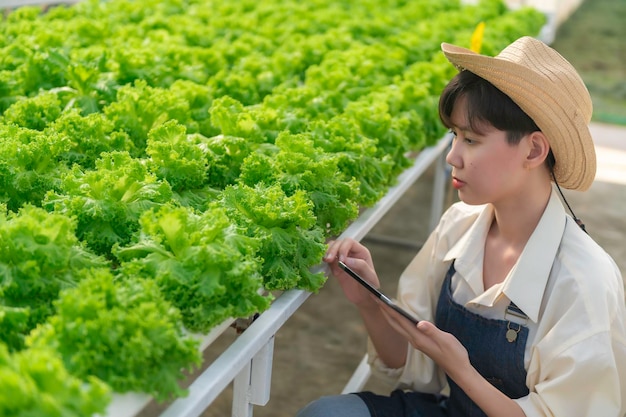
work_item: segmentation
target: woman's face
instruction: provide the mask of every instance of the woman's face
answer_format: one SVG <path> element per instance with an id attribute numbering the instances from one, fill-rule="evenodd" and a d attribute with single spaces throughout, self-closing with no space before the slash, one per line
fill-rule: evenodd
<path id="1" fill-rule="evenodd" d="M 507 142 L 505 131 L 498 130 L 489 124 L 480 125 L 481 133 L 473 131 L 467 118 L 467 100 L 461 96 L 456 102 L 451 117 L 452 125 L 451 129 L 455 136 L 451 149 L 445 159 L 452 167 L 452 185 L 458 192 L 459 198 L 466 203 L 474 205 L 490 203 L 496 204 L 519 197 L 524 181 L 525 162 L 524 147 L 517 145 L 512 145 Z"/>

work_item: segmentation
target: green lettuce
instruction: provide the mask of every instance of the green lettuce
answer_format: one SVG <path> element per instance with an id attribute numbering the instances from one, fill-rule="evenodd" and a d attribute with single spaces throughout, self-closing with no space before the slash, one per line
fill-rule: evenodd
<path id="1" fill-rule="evenodd" d="M 75 217 L 77 221 L 76 235 L 98 254 L 108 256 L 114 244 L 127 244 L 133 235 L 139 228 L 139 218 L 144 211 L 171 201 L 172 193 L 170 185 L 149 172 L 142 160 L 133 158 L 126 152 L 110 152 L 104 154 L 98 159 L 94 170 L 85 171 L 76 166 L 67 174 L 62 177 L 61 192 L 51 192 L 46 195 L 43 205 L 49 210 Z"/>
<path id="2" fill-rule="evenodd" d="M 321 229 L 330 233 L 337 233 L 344 229 L 350 221 L 356 218 L 358 214 L 357 198 L 358 182 L 352 178 L 346 177 L 338 168 L 339 159 L 336 154 L 324 152 L 321 148 L 316 147 L 311 135 L 303 134 L 296 135 L 284 132 L 276 138 L 276 145 L 265 152 L 256 152 L 249 155 L 241 166 L 241 174 L 238 180 L 243 184 L 253 187 L 258 184 L 278 184 L 287 196 L 292 196 L 298 192 L 305 192 L 306 197 L 312 201 L 314 214 L 317 224 Z"/>
<path id="3" fill-rule="evenodd" d="M 326 249 L 323 230 L 317 226 L 312 204 L 304 191 L 298 190 L 288 197 L 278 184 L 268 186 L 261 184 L 251 187 L 243 185 L 228 186 L 223 192 L 220 202 L 230 217 L 246 231 L 247 235 L 255 238 L 261 241 L 257 256 L 261 258 L 264 287 L 269 290 L 284 290 L 292 288 L 298 288 L 314 291 L 319 290 L 325 281 L 324 273 L 311 271 L 313 267 L 319 264 Z"/>
<path id="4" fill-rule="evenodd" d="M 245 236 L 227 216 L 223 208 L 213 205 L 203 213 L 197 213 L 191 208 L 166 205 L 158 209 L 146 212 L 140 217 L 141 231 L 132 243 L 124 247 L 120 245 L 114 248 L 114 254 L 120 261 L 120 271 L 126 276 L 135 276 L 155 280 L 166 298 L 181 311 L 183 323 L 187 329 L 196 332 L 205 332 L 228 318 L 248 317 L 269 307 L 271 296 L 262 294 L 262 280 L 259 260 L 255 257 L 259 239 Z"/>
<path id="5" fill-rule="evenodd" d="M 66 165 L 61 162 L 63 155 L 70 150 L 70 141 L 66 136 L 54 133 L 48 134 L 13 124 L 7 125 L 0 122 L 0 202 L 4 203 L 10 210 L 15 211 L 28 203 L 40 207 L 47 192 L 59 190 L 61 182 L 60 178 L 67 170 Z"/>
<path id="6" fill-rule="evenodd" d="M 131 278 L 115 279 L 110 269 L 98 268 L 80 271 L 81 281 L 76 287 L 62 291 L 55 305 L 57 313 L 49 318 L 46 323 L 32 332 L 26 341 L 29 347 L 40 348 L 49 347 L 59 352 L 68 371 L 77 377 L 86 380 L 95 377 L 107 383 L 117 392 L 146 392 L 161 400 L 183 395 L 187 392 L 180 388 L 177 382 L 184 377 L 184 371 L 193 369 L 202 362 L 197 340 L 184 335 L 179 311 L 166 301 L 154 281 Z"/>
<path id="7" fill-rule="evenodd" d="M 28 349 L 10 354 L 4 344 L 0 343 L 0 415 L 15 417 L 82 417 L 105 413 L 107 406 L 111 400 L 111 390 L 106 384 L 94 377 L 90 377 L 84 380 L 71 375 L 67 370 L 58 354 L 49 348 Z"/>
<path id="8" fill-rule="evenodd" d="M 53 304 L 58 297 L 60 291 L 77 285 L 80 269 L 109 266 L 106 261 L 90 252 L 79 242 L 75 234 L 76 224 L 71 218 L 59 213 L 48 213 L 44 209 L 31 206 L 26 206 L 17 213 L 0 213 L 0 331 L 0 341 L 4 341 L 12 351 L 23 347 L 23 337 L 37 325 L 44 322 L 55 310 Z"/>

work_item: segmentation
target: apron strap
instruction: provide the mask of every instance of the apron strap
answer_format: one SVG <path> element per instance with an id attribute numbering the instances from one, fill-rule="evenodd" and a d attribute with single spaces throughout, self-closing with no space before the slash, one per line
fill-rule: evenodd
<path id="1" fill-rule="evenodd" d="M 505 319 L 509 314 L 523 320 L 528 320 L 529 317 L 514 303 L 511 301 L 505 313 Z"/>

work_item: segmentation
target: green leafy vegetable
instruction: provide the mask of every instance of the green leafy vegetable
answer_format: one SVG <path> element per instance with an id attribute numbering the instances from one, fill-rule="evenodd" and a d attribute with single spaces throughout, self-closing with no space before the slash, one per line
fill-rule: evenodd
<path id="1" fill-rule="evenodd" d="M 80 271 L 81 281 L 76 288 L 64 290 L 56 303 L 57 314 L 49 318 L 48 322 L 34 331 L 26 342 L 33 347 L 50 347 L 59 352 L 69 372 L 86 381 L 94 376 L 110 385 L 117 392 L 137 391 L 149 393 L 162 400 L 185 394 L 177 382 L 183 378 L 183 371 L 192 369 L 201 362 L 197 340 L 183 335 L 179 311 L 164 299 L 155 281 L 130 278 L 115 280 L 110 270 L 100 268 Z"/>
<path id="2" fill-rule="evenodd" d="M 79 271 L 86 268 L 107 266 L 107 262 L 102 258 L 90 253 L 79 243 L 75 233 L 75 222 L 66 216 L 58 213 L 49 213 L 40 208 L 26 206 L 17 213 L 0 214 L 0 306 L 0 330 L 0 340 L 8 344 L 10 350 L 22 349 L 23 336 L 55 312 L 53 304 L 61 290 L 75 286 L 79 278 Z"/>
<path id="3" fill-rule="evenodd" d="M 69 150 L 70 143 L 67 137 L 56 133 L 47 134 L 26 128 L 0 123 L 0 202 L 5 203 L 10 210 L 16 211 L 25 204 L 40 206 L 47 192 L 60 189 L 60 176 L 68 170 L 65 165 L 60 162 L 62 155 Z"/>
<path id="4" fill-rule="evenodd" d="M 76 166 L 62 179 L 62 193 L 50 193 L 45 197 L 44 207 L 77 218 L 77 236 L 99 255 L 109 255 L 114 244 L 127 244 L 133 235 L 139 228 L 139 218 L 143 212 L 153 207 L 162 205 L 170 201 L 172 197 L 171 188 L 167 182 L 159 181 L 155 175 L 149 173 L 144 163 L 140 160 L 132 158 L 127 152 L 112 152 L 103 154 L 96 162 L 96 169 L 92 171 L 84 171 Z"/>
<path id="5" fill-rule="evenodd" d="M 320 288 L 325 279 L 322 272 L 315 273 L 309 269 L 319 263 L 326 248 L 323 242 L 323 233 L 321 228 L 317 227 L 312 204 L 303 191 L 295 191 L 292 196 L 287 196 L 279 185 L 266 186 L 259 184 L 253 188 L 243 185 L 227 187 L 223 192 L 221 203 L 232 218 L 246 230 L 248 235 L 259 239 L 261 243 L 258 254 L 262 261 L 262 274 L 265 288 L 270 290 L 279 289 L 283 290 L 297 287 L 313 291 Z"/>
<path id="6" fill-rule="evenodd" d="M 254 257 L 258 244 L 257 239 L 241 234 L 235 224 L 230 221 L 221 207 L 213 205 L 203 213 L 195 213 L 191 208 L 167 206 L 147 212 L 140 217 L 141 231 L 137 240 L 127 247 L 116 247 L 114 253 L 121 262 L 120 270 L 127 276 L 136 276 L 156 280 L 165 297 L 180 309 L 185 327 L 191 331 L 204 332 L 228 318 L 247 317 L 268 307 L 272 297 L 261 295 L 262 284 L 259 261 Z"/>
<path id="7" fill-rule="evenodd" d="M 93 113 L 83 117 L 77 109 L 63 113 L 43 132 L 49 136 L 60 135 L 68 140 L 68 145 L 58 157 L 69 166 L 77 164 L 86 169 L 94 169 L 96 160 L 105 152 L 124 151 L 131 153 L 136 153 L 133 143 L 125 132 L 115 131 L 113 122 L 104 117 L 103 113 Z"/>
<path id="8" fill-rule="evenodd" d="M 64 366 L 63 362 L 56 352 L 47 348 L 27 349 L 16 353 L 10 354 L 5 346 L 0 342 L 0 415 L 15 417 L 80 417 L 91 416 L 98 413 L 103 414 L 108 404 L 111 400 L 110 388 L 100 380 L 92 377 L 82 380 L 70 374 Z"/>
<path id="9" fill-rule="evenodd" d="M 162 88 L 150 87 L 144 80 L 137 80 L 134 84 L 121 87 L 118 91 L 116 100 L 103 110 L 105 115 L 115 123 L 115 130 L 126 132 L 133 142 L 138 153 L 132 156 L 142 156 L 145 149 L 148 132 L 153 128 L 171 119 L 175 119 L 184 124 L 190 120 L 189 113 L 189 103 L 169 90 Z"/>
<path id="10" fill-rule="evenodd" d="M 349 221 L 353 220 L 358 215 L 358 208 L 356 202 L 358 183 L 352 179 L 345 176 L 338 168 L 338 155 L 324 152 L 321 148 L 316 148 L 310 135 L 303 134 L 295 135 L 284 132 L 276 138 L 276 146 L 267 153 L 256 152 L 247 157 L 242 166 L 242 172 L 239 179 L 242 183 L 251 186 L 258 184 L 279 184 L 287 196 L 291 196 L 300 191 L 305 191 L 307 197 L 313 202 L 313 211 L 319 227 L 330 232 L 337 232 L 345 228 Z"/>
<path id="11" fill-rule="evenodd" d="M 158 177 L 167 181 L 175 191 L 191 190 L 203 187 L 208 182 L 208 162 L 200 140 L 196 140 L 193 136 L 187 134 L 187 128 L 174 120 L 171 120 L 154 128 L 148 134 L 147 153 L 150 158 L 148 162 L 150 168 Z"/>
<path id="12" fill-rule="evenodd" d="M 16 102 L 5 111 L 3 115 L 3 121 L 8 124 L 12 124 L 31 129 L 40 131 L 44 130 L 46 126 L 56 120 L 61 114 L 62 108 L 61 103 L 56 94 L 50 93 L 44 93 L 31 98 L 25 98 Z"/>

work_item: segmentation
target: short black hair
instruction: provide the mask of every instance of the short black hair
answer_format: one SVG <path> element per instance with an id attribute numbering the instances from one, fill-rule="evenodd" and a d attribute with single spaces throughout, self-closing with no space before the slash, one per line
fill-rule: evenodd
<path id="1" fill-rule="evenodd" d="M 440 96 L 439 107 L 439 115 L 442 122 L 448 128 L 453 127 L 450 119 L 455 104 L 459 98 L 465 97 L 467 101 L 467 116 L 470 126 L 474 132 L 481 133 L 481 127 L 485 122 L 500 130 L 507 132 L 507 139 L 510 144 L 516 144 L 527 134 L 540 130 L 536 124 L 512 99 L 486 80 L 467 70 L 462 70 L 447 85 Z"/>

